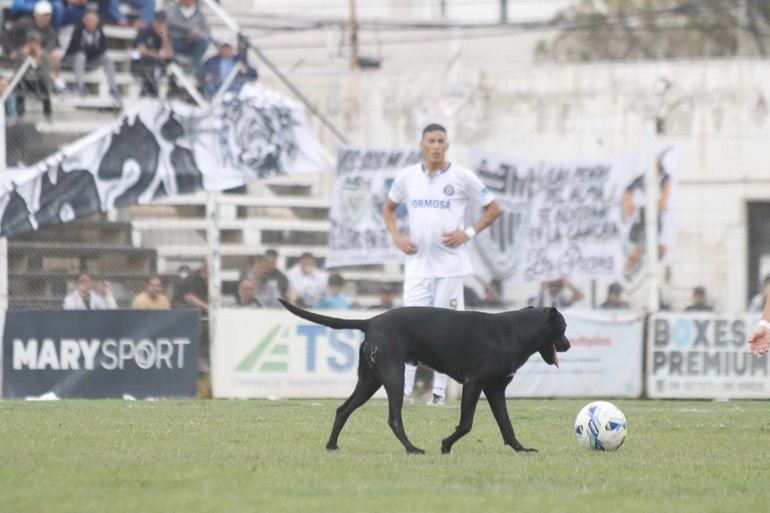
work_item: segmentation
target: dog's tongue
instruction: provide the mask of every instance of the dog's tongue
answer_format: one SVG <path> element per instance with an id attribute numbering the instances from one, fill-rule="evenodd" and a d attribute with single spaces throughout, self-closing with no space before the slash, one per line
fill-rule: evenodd
<path id="1" fill-rule="evenodd" d="M 553 358 L 554 362 L 554 364 L 558 369 L 559 367 L 559 360 L 558 353 L 557 353 L 554 348 Z"/>

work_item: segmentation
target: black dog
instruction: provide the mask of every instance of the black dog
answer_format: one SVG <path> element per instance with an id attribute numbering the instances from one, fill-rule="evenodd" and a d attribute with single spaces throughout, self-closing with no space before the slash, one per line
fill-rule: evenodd
<path id="1" fill-rule="evenodd" d="M 366 320 L 353 320 L 328 317 L 307 311 L 280 300 L 287 309 L 301 318 L 336 329 L 358 329 L 366 334 L 359 351 L 358 382 L 352 394 L 337 410 L 332 432 L 326 446 L 328 450 L 338 450 L 337 442 L 340 432 L 351 413 L 363 404 L 383 385 L 386 391 L 389 405 L 389 425 L 408 453 L 425 453 L 410 442 L 403 429 L 402 413 L 405 362 L 421 362 L 463 384 L 460 422 L 451 435 L 442 441 L 441 453 L 449 453 L 454 443 L 471 430 L 475 411 L 481 392 L 485 393 L 505 443 L 517 451 L 527 451 L 516 438 L 507 412 L 505 390 L 517 369 L 535 352 L 539 352 L 547 364 L 558 365 L 557 352 L 567 351 L 571 345 L 565 336 L 566 323 L 562 315 L 554 308 L 532 308 L 496 314 L 425 307 L 410 307 L 395 309 Z"/>

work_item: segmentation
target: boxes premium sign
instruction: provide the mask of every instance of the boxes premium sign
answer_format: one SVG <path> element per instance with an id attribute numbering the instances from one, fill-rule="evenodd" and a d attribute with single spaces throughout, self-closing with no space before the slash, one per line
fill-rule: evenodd
<path id="1" fill-rule="evenodd" d="M 200 322 L 198 312 L 191 310 L 153 311 L 112 310 L 92 311 L 11 311 L 6 312 L 3 342 L 3 398 L 35 397 L 52 393 L 61 398 L 70 397 L 94 398 L 132 396 L 136 398 L 194 396 L 196 388 L 198 343 Z"/>
<path id="2" fill-rule="evenodd" d="M 724 316 L 707 313 L 695 314 L 657 314 L 651 317 L 648 332 L 647 357 L 647 389 L 649 397 L 662 398 L 770 398 L 770 362 L 768 355 L 754 356 L 747 353 L 747 340 L 758 319 L 757 315 Z"/>

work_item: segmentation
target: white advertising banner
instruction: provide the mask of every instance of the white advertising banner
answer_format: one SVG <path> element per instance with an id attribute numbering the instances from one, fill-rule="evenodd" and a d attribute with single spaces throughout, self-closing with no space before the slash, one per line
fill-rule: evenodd
<path id="1" fill-rule="evenodd" d="M 603 312 L 563 311 L 568 326 L 566 335 L 572 346 L 567 353 L 559 353 L 560 367 L 548 366 L 537 353 L 531 356 L 527 363 L 518 370 L 507 390 L 508 397 L 640 397 L 642 390 L 643 317 L 632 312 Z"/>
<path id="2" fill-rule="evenodd" d="M 219 309 L 216 315 L 216 327 L 211 349 L 212 387 L 215 398 L 347 398 L 353 391 L 357 381 L 358 351 L 364 335 L 359 330 L 334 330 L 299 318 L 284 310 L 234 309 Z M 369 318 L 381 312 L 344 310 L 325 312 L 328 315 L 350 318 Z M 384 397 L 383 389 L 377 393 Z"/>
<path id="3" fill-rule="evenodd" d="M 647 363 L 647 393 L 650 398 L 705 398 L 709 399 L 770 398 L 770 360 L 767 355 L 753 356 L 747 353 L 747 339 L 759 318 L 758 314 L 750 315 L 718 315 L 710 313 L 661 313 L 651 316 L 648 336 Z"/>

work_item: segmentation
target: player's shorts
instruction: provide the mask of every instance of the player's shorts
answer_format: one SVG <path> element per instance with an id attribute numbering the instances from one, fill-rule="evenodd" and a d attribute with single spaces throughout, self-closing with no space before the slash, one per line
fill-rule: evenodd
<path id="1" fill-rule="evenodd" d="M 426 306 L 444 308 L 448 308 L 456 310 L 464 310 L 464 293 L 463 289 L 464 277 L 422 278 L 410 277 L 406 277 L 404 282 L 403 301 L 405 306 Z"/>

